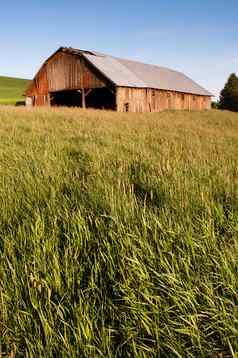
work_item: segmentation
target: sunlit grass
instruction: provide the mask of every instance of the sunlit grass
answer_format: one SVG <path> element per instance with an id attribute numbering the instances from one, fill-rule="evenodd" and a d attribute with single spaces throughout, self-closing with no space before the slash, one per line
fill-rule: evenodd
<path id="1" fill-rule="evenodd" d="M 4 77 L 0 76 L 0 105 L 4 104 L 7 105 L 14 105 L 18 102 L 22 102 L 25 100 L 23 95 L 24 95 L 26 89 L 30 82 L 29 80 L 22 79 L 16 78 Z"/>
<path id="2" fill-rule="evenodd" d="M 238 350 L 238 282 L 237 278 L 238 194 L 238 114 L 226 112 L 167 112 L 156 114 L 119 114 L 108 112 L 63 109 L 59 110 L 31 110 L 0 107 L 0 352 L 0 356 L 49 357 L 235 357 Z"/>

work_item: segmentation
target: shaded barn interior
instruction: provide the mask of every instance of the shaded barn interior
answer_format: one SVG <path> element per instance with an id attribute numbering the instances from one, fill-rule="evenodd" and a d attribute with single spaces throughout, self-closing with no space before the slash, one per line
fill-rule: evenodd
<path id="1" fill-rule="evenodd" d="M 100 109 L 115 110 L 116 108 L 116 97 L 114 93 L 105 87 L 106 88 L 100 88 L 90 89 L 85 92 L 85 107 L 88 108 Z M 63 90 L 65 91 L 50 92 L 50 104 L 53 106 L 58 106 L 79 107 L 83 108 L 82 90 Z"/>
<path id="2" fill-rule="evenodd" d="M 53 106 L 61 106 L 76 107 L 80 107 L 82 102 L 82 96 L 80 91 L 78 90 L 64 90 L 66 91 L 62 91 L 54 92 L 50 93 L 50 104 Z"/>
<path id="3" fill-rule="evenodd" d="M 94 52 L 78 50 L 70 48 L 59 48 L 43 65 L 26 91 L 26 104 L 36 106 L 50 105 L 114 110 L 121 112 L 156 112 L 167 109 L 192 110 L 202 110 L 211 108 L 211 94 L 193 81 L 181 73 L 161 67 L 118 58 Z"/>

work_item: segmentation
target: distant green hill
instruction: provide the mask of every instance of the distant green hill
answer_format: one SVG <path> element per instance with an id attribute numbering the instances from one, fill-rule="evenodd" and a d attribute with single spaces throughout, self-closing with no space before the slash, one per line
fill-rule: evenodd
<path id="1" fill-rule="evenodd" d="M 24 99 L 23 94 L 27 87 L 30 81 L 30 80 L 14 78 L 0 76 L 0 104 L 16 104 L 16 102 L 25 100 Z"/>

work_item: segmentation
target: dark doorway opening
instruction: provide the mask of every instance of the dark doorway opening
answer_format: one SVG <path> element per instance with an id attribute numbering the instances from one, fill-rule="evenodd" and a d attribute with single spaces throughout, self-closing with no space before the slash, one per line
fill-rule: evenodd
<path id="1" fill-rule="evenodd" d="M 89 89 L 85 89 L 85 100 L 86 108 L 102 109 L 111 110 L 116 110 L 116 97 L 113 91 L 105 87 L 106 88 Z M 82 107 L 82 90 L 69 90 L 56 92 L 51 93 L 51 105 L 54 106 L 80 107 Z"/>
<path id="2" fill-rule="evenodd" d="M 114 93 L 109 89 L 105 87 L 105 88 L 92 89 L 88 94 L 86 97 L 86 106 L 90 108 L 101 109 L 111 110 L 115 110 L 116 108 L 116 97 Z"/>
<path id="3" fill-rule="evenodd" d="M 54 106 L 58 106 L 77 107 L 81 107 L 82 105 L 82 97 L 81 92 L 80 92 L 76 90 L 69 90 L 67 91 L 62 91 L 51 93 L 51 105 Z"/>

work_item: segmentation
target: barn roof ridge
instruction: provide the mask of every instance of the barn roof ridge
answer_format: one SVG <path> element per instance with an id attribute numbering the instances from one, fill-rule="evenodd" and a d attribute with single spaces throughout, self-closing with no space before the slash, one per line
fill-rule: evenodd
<path id="1" fill-rule="evenodd" d="M 172 69 L 166 66 L 152 63 L 147 63 L 143 61 L 125 58 L 118 56 L 111 55 L 95 51 L 89 50 L 76 49 L 71 47 L 62 47 L 58 50 L 62 49 L 71 52 L 78 51 L 79 53 L 80 54 L 89 53 L 92 55 L 102 57 L 108 57 L 123 61 L 126 61 L 134 63 L 141 64 L 148 66 L 151 66 L 157 68 L 159 67 L 160 68 L 171 71 L 172 72 L 179 73 L 184 75 L 184 73 L 183 72 L 178 70 Z M 186 77 L 190 78 L 187 76 L 186 76 Z"/>
<path id="2" fill-rule="evenodd" d="M 67 51 L 68 50 L 74 52 L 72 51 L 77 51 L 80 53 L 78 54 L 89 53 L 92 55 L 102 57 L 108 57 L 113 58 L 118 60 L 131 62 L 141 64 L 148 66 L 157 67 L 171 71 L 183 74 L 184 73 L 178 70 L 172 69 L 166 66 L 152 63 L 147 63 L 143 61 L 125 58 L 118 56 L 111 55 L 95 51 L 89 50 L 76 49 L 71 47 L 62 47 L 58 50 L 62 49 Z"/>

